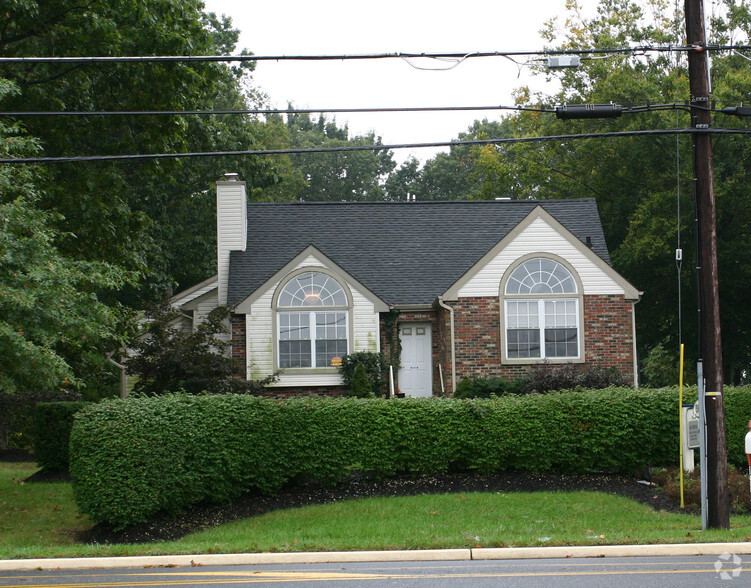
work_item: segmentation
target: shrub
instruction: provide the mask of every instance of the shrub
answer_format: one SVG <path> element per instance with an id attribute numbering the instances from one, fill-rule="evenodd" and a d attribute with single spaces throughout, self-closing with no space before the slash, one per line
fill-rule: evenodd
<path id="1" fill-rule="evenodd" d="M 727 470 L 730 504 L 731 512 L 737 514 L 748 513 L 750 503 L 748 478 L 731 465 Z M 690 512 L 701 512 L 701 488 L 700 471 L 698 466 L 690 473 L 684 473 L 683 488 L 684 506 Z M 670 468 L 665 471 L 653 475 L 653 480 L 657 483 L 664 494 L 673 502 L 680 505 L 680 468 Z"/>
<path id="2" fill-rule="evenodd" d="M 33 418 L 34 453 L 36 462 L 40 467 L 53 471 L 66 471 L 69 466 L 69 440 L 75 414 L 92 403 L 79 401 L 72 402 L 38 403 L 34 411 Z"/>
<path id="3" fill-rule="evenodd" d="M 358 365 L 362 365 L 371 384 L 372 395 L 377 396 L 386 396 L 386 391 L 387 373 L 388 367 L 382 353 L 359 351 L 342 357 L 342 362 L 339 370 L 343 380 L 344 385 L 351 390 L 353 383 L 353 379 Z"/>
<path id="4" fill-rule="evenodd" d="M 545 363 L 540 365 L 533 366 L 527 374 L 524 387 L 526 392 L 546 393 L 551 391 L 572 390 L 579 388 L 584 389 L 602 389 L 610 387 L 622 387 L 630 385 L 628 381 L 615 367 L 606 368 L 599 364 L 593 366 L 581 367 L 577 364 L 570 363 L 555 365 Z"/>
<path id="5" fill-rule="evenodd" d="M 150 396 L 180 392 L 192 394 L 263 394 L 266 386 L 277 379 L 277 373 L 260 381 L 248 381 L 234 377 L 235 363 L 230 354 L 231 342 L 224 337 L 228 332 L 227 321 L 229 313 L 226 307 L 216 307 L 193 331 L 185 331 L 174 326 L 174 320 L 179 317 L 181 311 L 162 304 L 148 311 L 145 332 L 133 347 L 135 354 L 126 364 L 127 372 L 138 377 L 134 386 L 134 395 Z"/>
<path id="6" fill-rule="evenodd" d="M 356 366 L 349 391 L 349 395 L 353 397 L 363 398 L 372 397 L 373 395 L 373 387 L 367 374 L 364 365 L 360 363 Z"/>
<path id="7" fill-rule="evenodd" d="M 453 395 L 454 399 L 465 399 L 474 397 L 474 390 L 473 381 L 468 378 L 463 378 L 457 385 L 456 389 Z"/>
<path id="8" fill-rule="evenodd" d="M 176 512 L 201 502 L 225 502 L 248 490 L 274 494 L 286 483 L 301 476 L 332 485 L 344 479 L 355 469 L 383 478 L 401 473 L 428 474 L 457 469 L 482 472 L 509 470 L 554 471 L 571 474 L 602 471 L 631 472 L 650 466 L 672 466 L 678 462 L 677 390 L 633 390 L 626 388 L 461 400 L 433 398 L 403 400 L 295 398 L 283 401 L 245 396 L 172 396 L 106 401 L 82 410 L 75 419 L 70 442 L 70 467 L 75 498 L 81 510 L 94 520 L 122 528 L 146 520 L 158 512 Z M 729 390 L 726 396 L 728 423 L 733 423 L 751 404 L 751 388 Z M 731 436 L 743 438 L 746 423 Z M 731 456 L 740 463 L 746 459 L 742 452 Z"/>
<path id="9" fill-rule="evenodd" d="M 0 391 L 0 448 L 8 448 L 28 449 L 32 448 L 34 439 L 32 418 L 35 406 L 41 402 L 72 401 L 80 400 L 80 395 L 76 392 L 68 390 L 51 390 L 47 391 L 8 392 Z"/>
<path id="10" fill-rule="evenodd" d="M 495 396 L 503 396 L 509 394 L 517 394 L 526 393 L 525 380 L 520 378 L 512 379 L 497 377 L 489 378 L 476 378 L 473 380 L 466 378 L 460 381 L 453 397 L 456 399 L 479 398 L 489 398 Z"/>

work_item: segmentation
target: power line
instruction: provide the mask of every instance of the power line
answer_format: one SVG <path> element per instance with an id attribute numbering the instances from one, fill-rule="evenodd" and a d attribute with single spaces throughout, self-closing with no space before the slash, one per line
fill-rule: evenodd
<path id="1" fill-rule="evenodd" d="M 111 161 L 205 157 L 284 155 L 363 151 L 378 151 L 410 148 L 451 147 L 469 145 L 498 145 L 534 142 L 580 140 L 585 139 L 672 135 L 692 135 L 698 133 L 718 135 L 751 135 L 751 129 L 730 129 L 722 128 L 696 129 L 691 127 L 680 129 L 663 129 L 598 133 L 571 134 L 550 136 L 500 139 L 472 140 L 423 143 L 395 144 L 386 144 L 362 146 L 322 147 L 299 149 L 271 149 L 232 151 L 114 155 L 71 156 L 53 157 L 36 157 L 0 159 L 0 164 L 72 163 L 80 162 Z"/>
<path id="2" fill-rule="evenodd" d="M 150 63 L 173 62 L 237 62 L 282 61 L 327 61 L 430 58 L 435 59 L 461 59 L 499 57 L 556 55 L 576 55 L 643 54 L 652 52 L 733 51 L 751 49 L 751 45 L 671 45 L 649 45 L 615 48 L 592 48 L 557 50 L 469 52 L 435 53 L 408 53 L 404 52 L 388 53 L 309 55 L 254 55 L 250 54 L 240 55 L 150 56 L 89 56 L 23 57 L 0 57 L 0 63 L 15 64 L 48 64 L 61 63 L 74 64 L 97 63 Z"/>
<path id="3" fill-rule="evenodd" d="M 469 111 L 507 110 L 555 113 L 553 109 L 495 105 L 483 106 L 426 107 L 358 108 L 323 108 L 315 109 L 311 108 L 303 109 L 292 108 L 288 109 L 249 109 L 227 110 L 169 110 L 147 111 L 9 111 L 0 111 L 0 116 L 12 116 L 16 117 L 27 116 L 143 116 L 166 115 L 225 115 L 268 114 L 353 113 L 389 113 Z"/>
<path id="4" fill-rule="evenodd" d="M 313 108 L 263 109 L 203 110 L 159 110 L 137 111 L 128 110 L 110 111 L 0 111 L 0 116 L 19 117 L 55 117 L 59 116 L 82 117 L 105 116 L 149 116 L 170 115 L 174 116 L 197 115 L 296 114 L 327 113 L 333 114 L 348 113 L 395 113 L 428 112 L 477 111 L 505 110 L 547 113 L 556 113 L 555 108 L 496 105 L 486 105 L 484 106 L 447 106 L 425 107 L 388 107 L 356 108 Z M 654 111 L 703 109 L 726 114 L 746 114 L 744 107 L 733 107 L 721 109 L 714 109 L 680 103 L 670 103 L 666 104 L 649 104 L 636 106 L 630 105 L 623 109 L 624 114 L 646 113 Z M 736 112 L 740 108 L 740 112 Z"/>

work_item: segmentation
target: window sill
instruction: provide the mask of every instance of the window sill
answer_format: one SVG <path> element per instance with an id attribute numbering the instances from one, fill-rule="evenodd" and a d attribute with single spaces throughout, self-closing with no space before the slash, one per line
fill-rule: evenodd
<path id="1" fill-rule="evenodd" d="M 572 357 L 568 358 L 512 358 L 514 359 L 506 358 L 502 358 L 501 365 L 536 365 L 545 364 L 556 365 L 574 363 L 581 364 L 585 363 L 585 359 L 580 357 Z"/>

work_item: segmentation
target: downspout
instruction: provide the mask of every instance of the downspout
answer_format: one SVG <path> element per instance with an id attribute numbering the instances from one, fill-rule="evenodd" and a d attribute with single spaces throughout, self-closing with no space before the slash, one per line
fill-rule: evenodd
<path id="1" fill-rule="evenodd" d="M 450 338 L 451 360 L 451 369 L 452 395 L 456 390 L 456 366 L 455 343 L 455 331 L 454 312 L 453 308 L 444 303 L 442 296 L 438 296 L 438 302 L 439 306 L 447 310 L 450 316 Z"/>
<path id="2" fill-rule="evenodd" d="M 640 302 L 643 292 L 639 292 L 639 298 L 632 302 L 632 342 L 633 348 L 632 352 L 633 356 L 633 374 L 634 388 L 639 389 L 638 366 L 637 355 L 636 332 L 635 307 L 638 302 Z"/>

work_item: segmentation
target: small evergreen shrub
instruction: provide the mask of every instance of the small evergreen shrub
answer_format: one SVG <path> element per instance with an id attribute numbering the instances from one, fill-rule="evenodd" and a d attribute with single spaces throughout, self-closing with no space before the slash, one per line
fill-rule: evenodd
<path id="1" fill-rule="evenodd" d="M 457 385 L 456 389 L 453 395 L 454 399 L 465 399 L 474 397 L 474 390 L 473 381 L 468 378 L 463 378 Z"/>
<path id="2" fill-rule="evenodd" d="M 356 366 L 348 396 L 362 398 L 373 397 L 373 387 L 367 374 L 364 365 L 360 363 Z"/>
<path id="3" fill-rule="evenodd" d="M 342 362 L 339 370 L 343 380 L 344 385 L 351 390 L 354 376 L 358 365 L 362 365 L 371 385 L 372 395 L 381 397 L 387 395 L 387 387 L 386 389 L 388 367 L 386 363 L 385 359 L 381 353 L 363 351 L 359 351 L 342 357 Z"/>
<path id="4" fill-rule="evenodd" d="M 75 414 L 92 403 L 78 400 L 77 402 L 65 402 L 39 403 L 34 410 L 33 420 L 34 454 L 36 462 L 40 467 L 52 471 L 66 471 L 69 466 L 69 440 Z"/>

